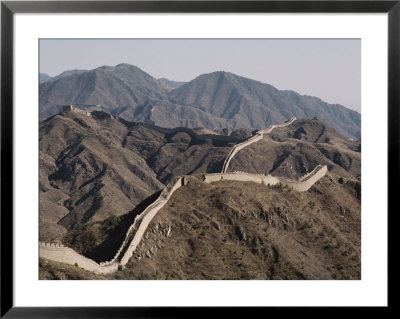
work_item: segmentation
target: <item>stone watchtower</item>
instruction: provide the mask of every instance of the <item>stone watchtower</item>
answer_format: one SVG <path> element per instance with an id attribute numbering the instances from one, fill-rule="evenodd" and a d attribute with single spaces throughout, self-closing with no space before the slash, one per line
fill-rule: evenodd
<path id="1" fill-rule="evenodd" d="M 73 105 L 66 105 L 64 106 L 63 107 L 63 111 L 68 111 L 72 112 L 74 108 Z"/>
<path id="2" fill-rule="evenodd" d="M 67 106 L 63 106 L 63 111 L 70 112 L 72 112 L 86 115 L 87 116 L 91 116 L 91 112 L 82 110 L 73 106 L 74 105 L 65 105 Z"/>

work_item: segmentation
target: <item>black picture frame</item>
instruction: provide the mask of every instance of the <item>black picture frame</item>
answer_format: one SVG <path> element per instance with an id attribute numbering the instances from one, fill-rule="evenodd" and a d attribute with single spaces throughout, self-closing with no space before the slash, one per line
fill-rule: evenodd
<path id="1" fill-rule="evenodd" d="M 12 318 L 128 318 L 136 317 L 169 318 L 200 316 L 209 315 L 210 308 L 182 308 L 178 307 L 156 308 L 107 307 L 103 308 L 95 307 L 83 308 L 71 307 L 57 308 L 43 307 L 27 308 L 14 306 L 13 299 L 13 136 L 13 22 L 15 13 L 111 13 L 134 12 L 185 13 L 238 12 L 255 13 L 259 12 L 280 13 L 388 13 L 388 160 L 388 210 L 389 226 L 391 217 L 389 213 L 399 213 L 396 187 L 399 182 L 399 164 L 400 124 L 398 126 L 400 105 L 400 0 L 392 1 L 280 1 L 273 1 L 1 1 L 1 217 L 1 282 L 1 317 Z M 240 314 L 244 309 L 215 308 L 211 311 L 216 315 Z M 250 312 L 257 311 L 276 311 L 276 308 L 252 308 Z M 389 297 L 387 309 L 390 309 L 391 302 Z M 249 309 L 245 309 L 247 318 Z M 330 310 L 336 312 L 336 308 Z"/>

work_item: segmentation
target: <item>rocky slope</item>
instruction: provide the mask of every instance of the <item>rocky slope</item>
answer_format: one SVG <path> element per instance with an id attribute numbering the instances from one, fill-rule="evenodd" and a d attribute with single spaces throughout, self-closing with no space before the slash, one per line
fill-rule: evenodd
<path id="1" fill-rule="evenodd" d="M 329 174 L 307 192 L 300 193 L 284 188 L 274 188 L 252 183 L 228 182 L 219 182 L 211 185 L 193 184 L 178 190 L 169 203 L 155 218 L 149 227 L 148 238 L 144 240 L 127 267 L 137 274 L 144 273 L 151 278 L 190 279 L 360 279 L 361 235 L 359 182 L 342 178 L 333 174 Z M 159 230 L 171 224 L 171 235 L 165 238 Z"/>
<path id="2" fill-rule="evenodd" d="M 195 179 L 175 192 L 168 203 L 154 218 L 138 248 L 124 270 L 108 276 L 108 279 L 303 279 L 361 279 L 361 247 L 360 182 L 328 173 L 309 190 L 301 193 L 279 186 L 271 187 L 249 182 L 233 182 L 223 181 L 211 184 L 207 184 Z M 112 232 L 105 226 L 108 221 L 91 225 L 85 230 L 76 231 L 60 240 L 82 252 L 82 247 L 76 246 L 76 242 L 84 243 L 87 251 L 93 250 L 98 243 L 90 242 L 87 238 L 98 238 L 111 236 Z M 68 277 L 68 271 L 63 272 L 58 270 L 58 277 Z M 45 266 L 41 266 L 42 272 L 50 280 Z M 117 227 L 123 227 L 124 220 Z M 85 280 L 85 274 L 81 274 L 81 278 Z M 166 235 L 167 228 L 172 230 Z"/>
<path id="3" fill-rule="evenodd" d="M 187 83 L 169 82 L 165 79 L 157 80 L 133 65 L 121 64 L 115 67 L 105 66 L 89 71 L 76 70 L 57 77 L 40 85 L 40 117 L 44 118 L 59 112 L 63 104 L 73 104 L 86 109 L 105 110 L 130 121 L 140 121 L 166 127 L 204 127 L 209 129 L 224 128 L 234 129 L 245 128 L 252 130 L 259 128 L 265 128 L 272 124 L 279 123 L 293 116 L 300 118 L 311 118 L 316 116 L 345 136 L 360 138 L 361 115 L 340 105 L 328 104 L 315 97 L 301 95 L 295 92 L 278 90 L 272 86 L 227 72 L 216 72 L 202 75 Z"/>

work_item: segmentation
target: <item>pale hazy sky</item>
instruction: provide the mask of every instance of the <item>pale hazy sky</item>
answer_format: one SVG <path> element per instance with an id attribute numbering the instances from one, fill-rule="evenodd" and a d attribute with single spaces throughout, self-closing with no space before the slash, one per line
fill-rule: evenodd
<path id="1" fill-rule="evenodd" d="M 141 40 L 123 39 L 119 40 L 65 39 L 40 40 L 40 72 L 55 76 L 66 70 L 79 69 L 92 69 L 105 65 L 115 66 L 120 63 L 128 63 L 136 66 L 156 78 L 164 77 L 177 81 L 188 81 L 202 74 L 217 71 L 226 71 L 273 85 L 280 90 L 294 90 L 301 94 L 316 96 L 329 103 L 337 103 L 360 112 L 361 100 L 361 40 L 357 39 L 195 39 L 145 39 Z"/>

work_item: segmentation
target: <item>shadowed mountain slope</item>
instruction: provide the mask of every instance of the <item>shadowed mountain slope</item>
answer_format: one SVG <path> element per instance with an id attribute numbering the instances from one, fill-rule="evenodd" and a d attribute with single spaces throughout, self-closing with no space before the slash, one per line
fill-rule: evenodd
<path id="1" fill-rule="evenodd" d="M 124 137 L 128 134 L 128 127 L 123 123 L 112 118 L 98 118 L 65 113 L 50 118 L 40 124 L 40 196 L 41 208 L 40 212 L 41 240 L 51 237 L 51 227 L 64 227 L 64 232 L 71 227 L 90 221 L 101 220 L 111 216 L 124 214 L 148 195 L 163 187 L 162 183 L 157 179 L 156 175 L 139 155 L 122 146 Z M 59 213 L 55 217 L 53 206 L 58 205 Z"/>

